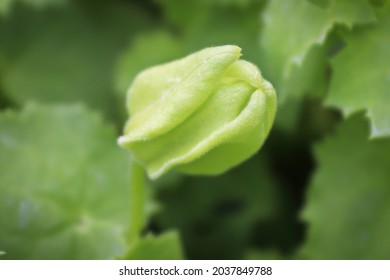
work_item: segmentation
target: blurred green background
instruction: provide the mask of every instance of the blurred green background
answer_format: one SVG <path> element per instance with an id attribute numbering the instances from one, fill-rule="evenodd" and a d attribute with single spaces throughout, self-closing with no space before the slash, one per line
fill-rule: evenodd
<path id="1" fill-rule="evenodd" d="M 390 259 L 390 3 L 386 0 L 112 0 L 0 0 L 0 259 L 284 259 Z M 234 43 L 242 48 L 243 58 L 256 64 L 276 89 L 279 103 L 275 124 L 263 148 L 247 162 L 218 177 L 184 176 L 173 173 L 155 181 L 147 181 L 146 213 L 142 238 L 129 243 L 126 236 L 133 223 L 130 217 L 130 155 L 115 144 L 127 118 L 125 107 L 126 90 L 137 73 L 147 67 L 177 59 L 202 48 Z"/>

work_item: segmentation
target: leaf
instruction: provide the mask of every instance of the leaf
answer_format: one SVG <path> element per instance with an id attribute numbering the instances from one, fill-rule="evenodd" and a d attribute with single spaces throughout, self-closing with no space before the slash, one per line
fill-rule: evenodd
<path id="1" fill-rule="evenodd" d="M 346 47 L 332 60 L 333 70 L 334 72 L 330 87 L 330 92 L 327 100 L 327 104 L 340 108 L 343 112 L 345 116 L 362 109 L 366 110 L 367 114 L 371 121 L 370 137 L 382 137 L 390 135 L 390 104 L 388 100 L 390 99 L 390 64 L 387 62 L 390 61 L 390 35 L 389 31 L 390 27 L 390 5 L 387 3 L 387 7 L 382 10 L 379 16 L 379 22 L 374 25 L 359 29 L 352 33 L 346 36 Z"/>
<path id="2" fill-rule="evenodd" d="M 117 109 L 112 105 L 116 102 L 112 87 L 116 60 L 131 36 L 148 25 L 149 20 L 147 15 L 141 10 L 132 5 L 117 1 L 113 1 L 108 4 L 101 2 L 85 7 L 81 4 L 70 4 L 58 9 L 49 9 L 33 11 L 21 6 L 5 21 L 0 34 L 2 38 L 3 48 L 7 59 L 2 80 L 5 93 L 19 105 L 29 101 L 38 101 L 48 103 L 55 103 L 64 102 L 68 103 L 83 102 L 90 107 L 101 110 L 109 116 L 117 114 Z"/>
<path id="3" fill-rule="evenodd" d="M 6 15 L 8 15 L 13 5 L 17 4 L 17 2 L 22 2 L 20 3 L 26 4 L 35 8 L 41 8 L 51 6 L 58 6 L 66 4 L 69 0 L 1 0 L 0 3 L 0 16 L 1 14 Z"/>
<path id="4" fill-rule="evenodd" d="M 167 22 L 178 27 L 182 30 L 186 30 L 194 28 L 198 19 L 203 14 L 199 11 L 205 7 L 203 1 L 187 1 L 187 3 L 179 0 L 156 0 L 156 3 L 160 5 L 163 14 Z"/>
<path id="5" fill-rule="evenodd" d="M 277 250 L 275 249 L 270 249 L 268 250 L 251 250 L 246 253 L 245 260 L 282 260 L 286 258 Z"/>
<path id="6" fill-rule="evenodd" d="M 124 232 L 128 228 L 129 196 L 128 192 L 129 178 L 129 157 L 116 145 L 114 128 L 104 124 L 98 116 L 89 112 L 80 106 L 52 106 L 30 105 L 20 112 L 7 111 L 0 115 L 0 197 L 0 245 L 7 253 L 6 257 L 10 259 L 111 259 L 124 254 L 126 247 Z"/>
<path id="7" fill-rule="evenodd" d="M 323 8 L 327 8 L 329 6 L 330 2 L 330 0 L 310 0 L 308 1 Z"/>
<path id="8" fill-rule="evenodd" d="M 1 0 L 0 3 L 0 16 L 6 15 L 9 11 L 10 8 L 13 1 L 14 0 Z"/>
<path id="9" fill-rule="evenodd" d="M 319 5 L 306 1 L 271 1 L 268 7 L 263 14 L 264 28 L 261 38 L 262 47 L 265 54 L 262 62 L 265 75 L 270 78 L 277 90 L 279 107 L 275 125 L 291 134 L 297 127 L 302 106 L 302 97 L 306 96 L 318 98 L 322 98 L 327 90 L 328 72 L 327 52 L 329 47 L 329 39 L 325 42 L 328 32 L 338 23 L 342 23 L 350 27 L 354 24 L 368 22 L 374 20 L 372 8 L 364 1 L 333 1 Z M 285 24 L 284 18 L 289 18 L 289 24 Z"/>
<path id="10" fill-rule="evenodd" d="M 32 6 L 38 7 L 42 7 L 50 5 L 55 5 L 64 4 L 70 1 L 68 0 L 19 0 L 21 2 L 28 4 Z M 14 2 L 17 2 L 18 0 L 14 0 Z"/>
<path id="11" fill-rule="evenodd" d="M 185 2 L 178 0 L 158 0 L 161 6 L 167 21 L 177 29 L 181 31 L 181 37 L 186 53 L 212 46 L 225 45 L 239 45 L 244 51 L 244 59 L 258 64 L 261 70 L 262 64 L 261 54 L 258 49 L 258 36 L 260 25 L 258 18 L 263 5 L 263 1 L 243 0 L 222 0 L 216 1 L 200 0 L 190 0 Z"/>
<path id="12" fill-rule="evenodd" d="M 388 240 L 390 233 L 390 177 L 389 169 L 390 163 L 390 139 L 367 141 L 368 129 L 367 122 L 360 114 L 349 119 L 340 126 L 337 133 L 315 147 L 315 153 L 318 163 L 318 168 L 310 185 L 302 218 L 308 223 L 309 228 L 306 241 L 301 251 L 301 257 L 312 259 L 390 259 L 390 244 Z"/>
<path id="13" fill-rule="evenodd" d="M 160 204 L 160 211 L 154 219 L 156 224 L 163 228 L 177 228 L 181 235 L 187 258 L 192 259 L 237 259 L 242 257 L 248 248 L 253 237 L 253 228 L 259 223 L 274 219 L 280 209 L 280 199 L 276 183 L 266 164 L 257 157 L 253 158 L 223 175 L 215 177 L 183 177 L 173 183 L 169 182 L 165 185 L 161 185 L 161 180 L 157 180 L 154 185 L 157 190 L 156 197 Z"/>
<path id="14" fill-rule="evenodd" d="M 325 40 L 329 31 L 338 23 L 344 24 L 350 28 L 356 24 L 367 23 L 375 20 L 375 16 L 373 10 L 366 0 L 346 0 L 340 1 L 336 0 L 332 0 L 328 8 L 324 9 L 308 1 L 296 0 L 290 1 L 276 0 L 270 2 L 263 15 L 264 29 L 261 35 L 261 43 L 265 53 L 266 75 L 270 75 L 270 79 L 278 89 L 284 82 L 293 73 L 292 69 L 294 65 L 301 65 L 310 48 L 317 44 L 322 44 Z M 288 24 L 285 23 L 288 18 Z"/>
<path id="15" fill-rule="evenodd" d="M 211 4 L 217 5 L 223 7 L 229 6 L 233 7 L 242 8 L 247 7 L 254 2 L 258 1 L 256 0 L 214 0 L 216 1 L 200 0 L 203 1 L 205 3 L 210 5 Z"/>
<path id="16" fill-rule="evenodd" d="M 176 59 L 184 55 L 182 43 L 168 32 L 164 30 L 159 30 L 151 33 L 145 33 L 135 38 L 130 47 L 121 55 L 117 69 L 116 80 L 116 88 L 121 97 L 125 95 L 131 83 L 137 74 L 144 69 Z"/>
<path id="17" fill-rule="evenodd" d="M 126 255 L 125 259 L 132 260 L 180 260 L 184 258 L 180 242 L 179 236 L 177 232 L 171 231 L 158 236 L 155 236 L 149 233 L 146 237 L 137 240 L 133 243 L 129 253 Z"/>
<path id="18" fill-rule="evenodd" d="M 325 46 L 314 45 L 308 52 L 301 65 L 293 64 L 291 74 L 284 82 L 279 85 L 278 95 L 283 100 L 279 100 L 278 112 L 276 116 L 275 126 L 291 133 L 297 128 L 301 115 L 302 105 L 302 96 L 308 96 L 312 98 L 321 98 L 325 95 L 327 87 L 327 81 L 326 77 L 327 71 L 327 63 L 326 50 Z"/>
<path id="19" fill-rule="evenodd" d="M 326 50 L 323 46 L 313 45 L 307 53 L 300 65 L 293 64 L 291 74 L 280 87 L 280 94 L 285 100 L 287 96 L 291 99 L 292 98 L 299 100 L 304 95 L 312 97 L 324 97 L 326 90 L 326 71 L 327 63 Z M 281 103 L 283 103 L 282 99 Z"/>

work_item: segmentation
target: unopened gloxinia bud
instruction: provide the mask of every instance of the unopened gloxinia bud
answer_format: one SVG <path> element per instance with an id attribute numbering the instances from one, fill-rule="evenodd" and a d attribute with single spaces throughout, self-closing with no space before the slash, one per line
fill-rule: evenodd
<path id="1" fill-rule="evenodd" d="M 156 178 L 172 169 L 189 174 L 219 174 L 240 163 L 256 152 L 264 142 L 271 128 L 276 110 L 276 94 L 271 84 L 262 78 L 261 73 L 255 65 L 239 59 L 241 49 L 236 46 L 229 45 L 219 47 L 207 48 L 176 61 L 146 69 L 137 76 L 128 91 L 128 102 L 127 106 L 130 116 L 125 128 L 124 135 L 118 140 L 121 145 L 131 150 L 136 161 L 146 168 L 150 178 Z"/>

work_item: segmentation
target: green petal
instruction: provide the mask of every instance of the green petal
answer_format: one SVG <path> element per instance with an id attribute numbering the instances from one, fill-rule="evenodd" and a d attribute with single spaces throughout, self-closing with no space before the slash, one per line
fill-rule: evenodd
<path id="1" fill-rule="evenodd" d="M 191 174 L 219 174 L 240 163 L 258 150 L 266 138 L 272 125 L 276 109 L 276 95 L 271 85 L 263 79 L 257 67 L 251 63 L 237 59 L 240 55 L 240 48 L 233 46 L 208 48 L 177 61 L 148 69 L 139 75 L 129 90 L 129 112 L 131 117 L 125 129 L 125 135 L 118 140 L 120 144 L 132 150 L 134 156 L 147 170 L 150 178 L 156 178 L 172 169 Z"/>
<path id="2" fill-rule="evenodd" d="M 136 79 L 132 87 L 130 87 L 128 94 L 130 102 L 129 111 L 132 117 L 126 127 L 126 142 L 129 143 L 136 141 L 148 140 L 165 133 L 183 121 L 205 101 L 211 94 L 218 78 L 223 74 L 227 67 L 237 60 L 240 55 L 240 48 L 233 46 L 225 46 L 216 48 L 209 48 L 189 56 L 181 60 L 153 68 L 141 73 Z M 145 94 L 148 104 L 143 101 Z M 135 105 L 131 105 L 134 101 Z"/>

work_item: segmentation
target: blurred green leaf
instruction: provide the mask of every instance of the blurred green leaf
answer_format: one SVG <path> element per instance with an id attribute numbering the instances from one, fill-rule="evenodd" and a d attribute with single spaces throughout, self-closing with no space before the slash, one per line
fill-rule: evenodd
<path id="1" fill-rule="evenodd" d="M 314 45 L 314 46 L 310 48 L 301 65 L 293 64 L 291 74 L 284 82 L 280 84 L 277 92 L 279 101 L 278 112 L 276 116 L 275 126 L 291 133 L 297 128 L 301 115 L 302 105 L 302 98 L 304 95 L 314 98 L 320 98 L 325 95 L 327 88 L 327 80 L 326 78 L 328 62 L 327 64 L 326 50 L 325 46 Z"/>
<path id="2" fill-rule="evenodd" d="M 10 8 L 13 1 L 14 0 L 1 0 L 0 3 L 0 15 L 4 15 L 7 14 Z"/>
<path id="3" fill-rule="evenodd" d="M 261 25 L 258 18 L 263 5 L 264 1 L 242 0 L 248 4 L 237 6 L 238 0 L 203 1 L 193 0 L 188 1 L 172 0 L 156 0 L 161 4 L 166 19 L 179 30 L 185 47 L 186 52 L 193 52 L 206 47 L 225 45 L 239 45 L 243 50 L 243 59 L 256 63 L 261 62 L 261 54 L 258 48 L 258 36 Z M 259 64 L 260 70 L 263 66 Z"/>
<path id="4" fill-rule="evenodd" d="M 259 157 L 255 157 L 223 175 L 215 177 L 183 177 L 179 184 L 173 187 L 159 187 L 157 197 L 160 202 L 161 211 L 155 219 L 165 228 L 178 228 L 180 232 L 186 252 L 187 257 L 191 259 L 234 259 L 241 258 L 251 242 L 253 228 L 256 223 L 267 220 L 272 220 L 277 214 L 280 203 L 278 192 L 272 177 L 264 163 L 259 161 Z"/>
<path id="5" fill-rule="evenodd" d="M 277 250 L 273 249 L 268 249 L 270 250 L 251 250 L 248 252 L 246 254 L 244 259 L 249 260 L 279 260 L 284 259 L 284 258 L 281 253 Z"/>
<path id="6" fill-rule="evenodd" d="M 282 87 L 284 82 L 293 74 L 293 66 L 302 64 L 310 49 L 317 44 L 322 44 L 325 40 L 328 33 L 336 23 L 340 23 L 350 27 L 356 24 L 372 22 L 376 19 L 372 8 L 366 0 L 332 0 L 328 8 L 322 8 L 306 0 L 295 0 L 289 1 L 276 0 L 270 1 L 263 15 L 264 29 L 261 35 L 261 43 L 265 53 L 267 72 L 270 76 L 269 79 L 275 83 L 276 88 Z"/>
<path id="7" fill-rule="evenodd" d="M 251 4 L 255 2 L 262 2 L 263 0 L 224 0 L 216 0 L 212 1 L 206 0 L 200 0 L 208 4 L 213 4 L 215 3 L 216 5 L 223 6 L 242 7 L 247 7 Z"/>
<path id="8" fill-rule="evenodd" d="M 7 15 L 12 7 L 14 5 L 18 2 L 20 2 L 31 6 L 37 8 L 41 8 L 53 5 L 62 5 L 68 2 L 68 0 L 0 0 L 0 14 Z"/>
<path id="9" fill-rule="evenodd" d="M 310 0 L 308 1 L 323 8 L 325 8 L 329 7 L 330 3 L 331 0 Z"/>
<path id="10" fill-rule="evenodd" d="M 324 46 L 315 45 L 309 49 L 300 66 L 296 64 L 292 65 L 292 69 L 291 74 L 280 87 L 278 92 L 281 96 L 282 100 L 286 98 L 286 95 L 291 98 L 300 99 L 304 95 L 312 97 L 323 97 L 325 94 L 327 85 L 326 74 L 327 61 L 326 50 Z M 281 101 L 282 104 L 284 100 Z"/>
<path id="11" fill-rule="evenodd" d="M 180 239 L 177 232 L 168 232 L 161 235 L 156 236 L 149 234 L 145 237 L 141 239 L 137 239 L 131 247 L 130 252 L 126 255 L 125 259 L 132 260 L 180 260 L 184 258 L 180 242 Z"/>
<path id="12" fill-rule="evenodd" d="M 20 104 L 30 100 L 48 102 L 76 102 L 81 101 L 90 106 L 101 110 L 108 115 L 115 115 L 117 110 L 112 104 L 116 104 L 113 87 L 116 58 L 128 43 L 130 36 L 135 34 L 147 26 L 150 20 L 148 15 L 134 5 L 118 1 L 113 1 L 106 5 L 100 1 L 92 6 L 79 2 L 56 9 L 47 9 L 39 11 L 32 11 L 25 7 L 18 7 L 4 22 L 0 31 L 1 39 L 3 41 L 2 48 L 5 54 L 6 64 L 2 79 L 5 93 Z"/>
<path id="13" fill-rule="evenodd" d="M 346 42 L 346 47 L 332 60 L 333 70 L 334 72 L 330 87 L 330 92 L 327 100 L 327 104 L 335 106 L 341 109 L 346 116 L 365 108 L 371 121 L 371 131 L 370 136 L 375 137 L 390 136 L 390 105 L 389 101 L 390 95 L 390 31 L 390 4 L 387 2 L 387 7 L 381 10 L 378 23 L 372 26 L 361 28 L 350 34 L 345 36 Z"/>
<path id="14" fill-rule="evenodd" d="M 368 141 L 367 137 L 369 132 L 366 120 L 360 115 L 351 118 L 341 125 L 337 133 L 316 146 L 315 152 L 319 167 L 312 180 L 307 196 L 307 201 L 303 214 L 304 220 L 308 222 L 309 229 L 306 241 L 301 252 L 301 257 L 313 259 L 390 259 L 390 245 L 389 241 L 390 229 L 390 177 L 389 169 L 390 163 L 390 139 Z"/>
<path id="15" fill-rule="evenodd" d="M 109 259 L 117 257 L 125 253 L 126 247 L 124 232 L 128 224 L 128 208 L 129 162 L 128 155 L 117 147 L 114 129 L 102 122 L 100 117 L 87 111 L 79 106 L 56 106 L 48 107 L 29 104 L 21 113 L 9 111 L 0 114 L 0 201 L 0 245 L 7 253 L 6 257 L 10 259 Z"/>
<path id="16" fill-rule="evenodd" d="M 68 0 L 14 0 L 14 2 L 20 1 L 30 5 L 39 7 L 41 6 L 61 4 L 68 2 L 70 1 Z"/>
<path id="17" fill-rule="evenodd" d="M 316 1 L 271 1 L 263 14 L 264 30 L 261 36 L 261 42 L 262 48 L 265 54 L 263 62 L 265 74 L 275 86 L 278 94 L 279 107 L 275 125 L 291 134 L 296 129 L 301 116 L 302 106 L 302 97 L 306 96 L 320 98 L 324 96 L 328 86 L 328 41 L 325 41 L 329 32 L 338 22 L 350 27 L 355 24 L 370 22 L 375 19 L 372 9 L 365 0 L 353 1 L 349 0 L 341 1 L 332 0 L 327 3 L 311 3 Z M 286 17 L 289 23 L 285 24 Z"/>
<path id="18" fill-rule="evenodd" d="M 132 81 L 139 72 L 149 67 L 168 62 L 172 60 L 180 58 L 185 55 L 183 48 L 182 43 L 168 32 L 164 30 L 159 30 L 151 33 L 145 33 L 135 38 L 128 50 L 123 53 L 119 60 L 116 78 L 116 88 L 121 97 L 124 96 Z"/>

